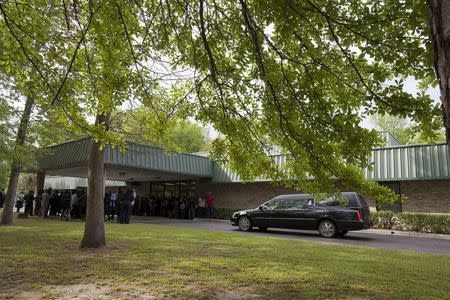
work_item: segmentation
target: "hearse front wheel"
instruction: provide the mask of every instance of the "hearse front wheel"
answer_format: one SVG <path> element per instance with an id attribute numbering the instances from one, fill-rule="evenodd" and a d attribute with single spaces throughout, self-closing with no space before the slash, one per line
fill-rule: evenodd
<path id="1" fill-rule="evenodd" d="M 245 231 L 250 231 L 252 229 L 252 225 L 251 220 L 248 216 L 242 216 L 239 218 L 238 225 L 240 230 Z"/>
<path id="2" fill-rule="evenodd" d="M 335 236 L 337 232 L 335 223 L 333 221 L 329 220 L 323 220 L 319 225 L 319 231 L 320 235 L 327 238 L 331 238 Z"/>

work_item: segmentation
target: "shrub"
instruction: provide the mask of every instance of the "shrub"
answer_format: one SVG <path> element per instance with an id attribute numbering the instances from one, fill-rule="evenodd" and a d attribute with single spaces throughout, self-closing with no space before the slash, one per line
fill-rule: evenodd
<path id="1" fill-rule="evenodd" d="M 404 225 L 406 230 L 414 231 L 419 232 L 426 231 L 426 226 L 428 223 L 427 218 L 428 220 L 428 215 L 420 214 L 406 213 L 402 213 L 397 215 L 401 224 Z"/>
<path id="2" fill-rule="evenodd" d="M 436 233 L 446 234 L 450 234 L 450 218 L 446 215 L 434 215 L 436 216 L 432 216 L 434 221 L 429 224 L 429 225 L 431 232 Z"/>
<path id="3" fill-rule="evenodd" d="M 371 212 L 371 217 L 375 228 L 388 229 L 392 229 L 395 224 L 395 216 L 394 212 L 390 211 L 380 211 L 376 212 Z"/>
<path id="4" fill-rule="evenodd" d="M 402 224 L 409 230 L 420 232 L 443 233 L 450 233 L 450 218 L 446 215 L 435 215 L 421 214 L 407 213 L 403 213 L 398 215 L 399 219 L 400 219 Z"/>
<path id="5" fill-rule="evenodd" d="M 394 212 L 386 211 L 381 211 L 377 212 L 372 212 L 371 216 L 374 223 L 374 228 L 406 230 L 420 232 L 426 232 L 444 234 L 450 234 L 450 218 L 446 215 L 434 215 L 419 213 L 401 213 L 395 214 Z"/>

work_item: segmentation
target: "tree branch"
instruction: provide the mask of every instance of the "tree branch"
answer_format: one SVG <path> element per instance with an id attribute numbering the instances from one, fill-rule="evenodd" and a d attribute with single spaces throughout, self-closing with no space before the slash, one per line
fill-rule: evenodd
<path id="1" fill-rule="evenodd" d="M 38 67 L 30 56 L 27 49 L 25 47 L 22 42 L 15 33 L 11 26 L 9 22 L 9 18 L 5 11 L 2 3 L 0 3 L 0 9 L 5 21 L 5 23 L 9 31 L 13 37 L 18 43 L 19 44 L 22 51 L 26 57 L 28 61 L 32 64 L 33 68 L 37 71 L 41 78 L 44 82 L 52 95 L 53 91 L 47 79 Z"/>
<path id="2" fill-rule="evenodd" d="M 61 92 L 64 86 L 70 72 L 75 61 L 78 50 L 91 26 L 93 18 L 97 10 L 94 10 L 94 11 L 90 13 L 88 24 L 76 46 L 75 50 L 73 54 L 68 68 L 66 72 L 62 82 L 57 91 L 51 103 L 53 105 L 58 99 L 59 95 Z"/>

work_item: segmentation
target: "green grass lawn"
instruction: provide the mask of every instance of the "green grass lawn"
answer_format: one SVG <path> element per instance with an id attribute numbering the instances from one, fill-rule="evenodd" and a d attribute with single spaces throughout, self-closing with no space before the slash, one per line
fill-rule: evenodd
<path id="1" fill-rule="evenodd" d="M 341 246 L 285 239 L 141 224 L 120 225 L 113 223 L 106 224 L 108 249 L 100 251 L 78 249 L 84 226 L 81 222 L 65 222 L 53 220 L 20 219 L 12 226 L 0 226 L 0 298 L 72 298 L 81 294 L 89 298 L 215 298 L 224 299 L 247 298 L 307 299 L 312 298 L 335 298 L 450 299 L 450 256 L 427 254 L 418 254 L 412 252 Z"/>

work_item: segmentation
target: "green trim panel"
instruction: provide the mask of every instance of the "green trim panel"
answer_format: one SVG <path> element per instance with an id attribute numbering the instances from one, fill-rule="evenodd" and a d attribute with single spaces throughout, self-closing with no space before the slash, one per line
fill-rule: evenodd
<path id="1" fill-rule="evenodd" d="M 450 179 L 450 157 L 447 144 L 435 144 L 433 145 L 419 145 L 394 147 L 378 149 L 374 149 L 370 161 L 373 166 L 372 170 L 365 170 L 364 174 L 367 179 L 372 179 L 378 181 L 407 180 L 421 180 L 444 179 Z"/>
<path id="2" fill-rule="evenodd" d="M 38 156 L 37 159 L 38 166 L 40 170 L 59 169 L 79 166 L 83 166 L 87 165 L 88 161 L 88 155 L 90 147 L 90 141 L 88 138 L 82 139 L 68 142 L 49 147 L 45 149 L 45 153 Z"/>
<path id="3" fill-rule="evenodd" d="M 201 177 L 212 177 L 212 161 L 208 158 L 200 156 L 183 153 L 175 153 L 171 154 L 160 148 L 144 145 L 132 143 L 127 143 L 127 152 L 121 152 L 118 148 L 106 147 L 105 152 L 105 164 L 129 167 L 150 170 L 160 171 L 181 174 L 186 174 Z"/>
<path id="4" fill-rule="evenodd" d="M 400 181 L 421 180 L 450 179 L 450 156 L 448 150 L 448 146 L 443 143 L 431 145 L 401 145 L 393 147 L 381 148 L 374 149 L 369 160 L 373 167 L 371 170 L 365 169 L 363 173 L 367 179 L 378 181 Z M 234 173 L 228 168 L 215 164 L 214 165 L 213 177 L 212 182 L 240 182 L 241 180 L 238 174 Z M 286 162 L 286 157 L 281 155 L 274 155 L 273 158 L 278 166 Z M 256 181 L 269 181 L 266 179 L 257 177 Z"/>
<path id="5" fill-rule="evenodd" d="M 373 168 L 364 170 L 365 178 L 380 181 L 419 180 L 450 179 L 450 157 L 447 144 L 442 143 L 431 145 L 409 145 L 374 149 L 370 158 Z M 212 178 L 212 182 L 241 182 L 240 176 L 227 168 L 211 161 L 209 158 L 197 155 L 178 153 L 171 154 L 160 148 L 128 142 L 128 151 L 123 153 L 118 148 L 106 147 L 105 152 L 105 163 L 111 165 L 166 172 L 196 176 L 204 178 Z M 38 157 L 38 165 L 40 170 L 59 169 L 87 165 L 90 145 L 90 139 L 86 138 L 61 144 L 47 148 L 48 152 Z M 286 157 L 281 155 L 272 156 L 278 166 L 286 163 Z M 264 178 L 257 178 L 256 181 L 269 181 Z"/>

